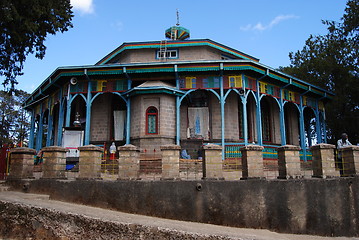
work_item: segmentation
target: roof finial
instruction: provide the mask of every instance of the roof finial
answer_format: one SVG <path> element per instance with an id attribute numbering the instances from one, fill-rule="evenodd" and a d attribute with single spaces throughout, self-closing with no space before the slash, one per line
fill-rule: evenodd
<path id="1" fill-rule="evenodd" d="M 176 26 L 179 26 L 180 25 L 179 20 L 179 13 L 178 9 L 176 9 L 177 21 Z"/>

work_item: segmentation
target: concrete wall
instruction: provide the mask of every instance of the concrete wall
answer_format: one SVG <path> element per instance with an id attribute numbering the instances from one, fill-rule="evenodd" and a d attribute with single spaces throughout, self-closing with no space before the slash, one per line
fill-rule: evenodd
<path id="1" fill-rule="evenodd" d="M 141 214 L 188 221 L 193 221 L 238 227 L 263 228 L 280 232 L 334 236 L 359 236 L 359 177 L 353 178 L 282 180 L 212 181 L 120 181 L 113 182 L 105 181 L 79 180 L 75 181 L 37 180 L 7 180 L 13 189 L 21 190 L 27 181 L 29 192 L 50 194 L 50 198 L 57 200 L 67 201 L 113 209 L 131 213 Z"/>

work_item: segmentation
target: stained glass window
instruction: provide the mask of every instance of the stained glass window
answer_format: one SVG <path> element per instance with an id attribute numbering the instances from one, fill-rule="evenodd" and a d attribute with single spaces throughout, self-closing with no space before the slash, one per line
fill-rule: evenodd
<path id="1" fill-rule="evenodd" d="M 146 133 L 149 134 L 157 134 L 158 128 L 158 112 L 156 108 L 154 107 L 149 107 L 146 112 Z"/>

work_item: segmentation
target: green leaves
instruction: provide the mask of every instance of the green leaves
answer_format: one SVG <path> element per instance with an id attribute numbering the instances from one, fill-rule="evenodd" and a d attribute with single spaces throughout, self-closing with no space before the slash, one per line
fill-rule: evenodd
<path id="1" fill-rule="evenodd" d="M 347 132 L 351 138 L 352 143 L 359 142 L 359 130 L 358 126 L 359 118 L 359 20 L 359 0 L 348 0 L 343 17 L 341 18 L 342 22 L 337 22 L 326 20 L 321 22 L 327 26 L 328 34 L 321 36 L 310 36 L 307 40 L 303 49 L 294 53 L 288 53 L 292 64 L 288 67 L 282 67 L 281 70 L 287 73 L 324 88 L 335 93 L 336 95 L 333 100 L 327 104 L 326 109 L 327 122 L 329 130 L 328 133 L 329 141 L 334 143 L 336 138 L 338 138 L 342 132 Z"/>
<path id="2" fill-rule="evenodd" d="M 27 92 L 20 90 L 15 90 L 10 93 L 5 91 L 0 91 L 0 145 L 5 144 L 24 142 L 23 141 L 27 138 L 30 126 L 29 119 L 29 114 L 21 107 L 25 100 L 29 95 Z"/>
<path id="3" fill-rule="evenodd" d="M 71 21 L 73 16 L 69 0 L 0 0 L 0 75 L 2 78 L 4 87 L 10 86 L 10 89 L 14 89 L 17 82 L 16 77 L 22 74 L 23 64 L 28 54 L 34 54 L 37 58 L 41 59 L 45 56 L 46 48 L 44 42 L 48 34 L 54 34 L 67 31 L 72 25 Z"/>

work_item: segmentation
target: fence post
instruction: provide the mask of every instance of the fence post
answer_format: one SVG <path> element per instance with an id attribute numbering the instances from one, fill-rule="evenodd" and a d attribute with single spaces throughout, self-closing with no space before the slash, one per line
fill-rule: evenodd
<path id="1" fill-rule="evenodd" d="M 101 157 L 103 152 L 103 148 L 93 145 L 85 145 L 87 146 L 82 146 L 78 148 L 80 152 L 79 155 L 79 174 L 78 178 L 81 179 L 100 179 L 101 177 Z"/>
<path id="2" fill-rule="evenodd" d="M 277 178 L 297 178 L 302 176 L 301 169 L 300 160 L 300 156 L 299 151 L 302 149 L 298 146 L 292 145 L 285 145 L 277 148 L 278 156 L 279 177 Z"/>
<path id="3" fill-rule="evenodd" d="M 335 160 L 334 153 L 335 145 L 329 144 L 321 143 L 316 145 L 315 145 L 310 148 L 312 152 L 313 158 L 312 162 L 313 172 L 313 177 L 325 177 L 323 178 L 330 177 L 336 177 L 340 176 L 340 174 L 338 170 L 336 170 L 335 165 Z"/>
<path id="4" fill-rule="evenodd" d="M 134 180 L 138 180 L 139 178 L 140 166 L 140 161 L 139 157 L 140 151 L 137 147 L 131 144 L 128 144 L 118 147 L 119 155 L 119 174 L 118 179 L 120 180 L 125 179 Z"/>
<path id="5" fill-rule="evenodd" d="M 171 144 L 167 145 L 165 145 L 160 147 L 162 154 L 162 179 L 175 179 L 180 177 L 180 170 L 179 165 L 180 151 L 181 147 L 177 145 Z"/>
<path id="6" fill-rule="evenodd" d="M 242 179 L 259 178 L 264 178 L 264 170 L 263 155 L 263 151 L 264 147 L 263 146 L 255 145 L 248 145 L 241 148 L 242 158 Z"/>
<path id="7" fill-rule="evenodd" d="M 203 178 L 206 179 L 224 179 L 222 165 L 223 165 L 222 160 L 222 146 L 217 145 L 213 144 L 208 144 L 203 147 L 204 152 L 203 169 Z"/>
<path id="8" fill-rule="evenodd" d="M 48 146 L 50 147 L 45 147 L 42 149 L 43 155 L 43 164 L 42 171 L 43 169 L 43 174 L 42 178 L 65 178 L 66 162 L 66 152 L 68 151 L 66 148 L 57 146 Z"/>
<path id="9" fill-rule="evenodd" d="M 20 148 L 14 148 L 10 150 L 10 174 L 8 178 L 15 179 L 33 178 L 34 154 L 35 156 L 36 150 L 34 149 L 22 147 L 18 147 Z"/>
<path id="10" fill-rule="evenodd" d="M 340 149 L 342 151 L 343 171 L 343 176 L 350 176 L 359 175 L 359 146 L 351 145 L 353 146 L 350 146 L 344 147 Z"/>

